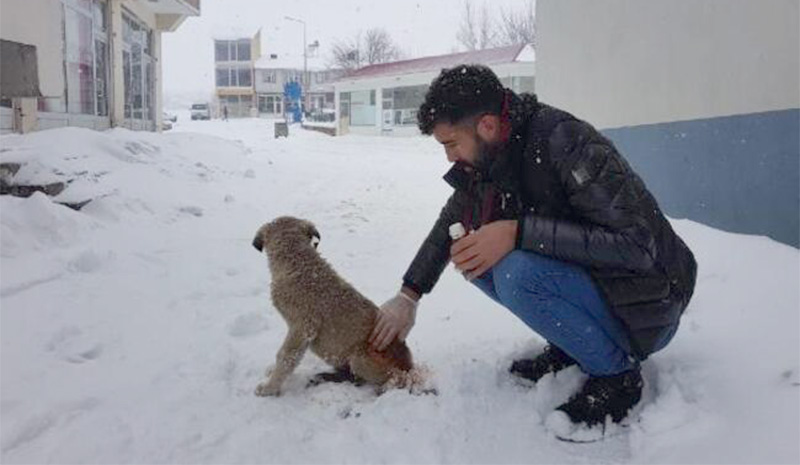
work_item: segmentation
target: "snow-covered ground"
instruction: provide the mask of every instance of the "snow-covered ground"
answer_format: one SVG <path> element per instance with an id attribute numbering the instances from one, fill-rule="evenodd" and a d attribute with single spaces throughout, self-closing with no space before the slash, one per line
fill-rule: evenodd
<path id="1" fill-rule="evenodd" d="M 800 463 L 800 253 L 766 238 L 726 233 L 681 219 L 673 224 L 695 253 L 700 266 L 697 290 L 673 344 L 645 363 L 646 393 L 640 420 L 624 434 L 585 446 L 559 442 L 543 426 L 548 413 L 577 389 L 583 378 L 575 367 L 532 388 L 513 381 L 505 371 L 514 357 L 540 350 L 544 342 L 448 268 L 434 293 L 423 299 L 409 343 L 417 361 L 427 366 L 439 395 L 415 395 L 395 390 L 376 398 L 369 388 L 336 384 L 304 389 L 308 377 L 325 367 L 309 354 L 277 399 L 252 395 L 282 341 L 286 327 L 269 302 L 267 261 L 249 244 L 258 226 L 286 213 L 314 221 L 323 235 L 319 250 L 345 278 L 378 304 L 393 294 L 406 267 L 450 191 L 440 177 L 448 167 L 440 147 L 430 138 L 331 137 L 293 127 L 290 138 L 273 139 L 271 121 L 190 122 L 183 119 L 169 133 L 97 132 L 72 128 L 0 138 L 0 162 L 24 162 L 16 182 L 46 182 L 75 179 L 59 199 L 0 197 L 2 385 L 1 459 L 9 463 Z M 94 198 L 80 213 L 53 203 Z"/>

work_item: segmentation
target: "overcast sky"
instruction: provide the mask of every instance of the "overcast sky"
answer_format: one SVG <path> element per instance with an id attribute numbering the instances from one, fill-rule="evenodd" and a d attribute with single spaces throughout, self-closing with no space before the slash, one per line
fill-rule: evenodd
<path id="1" fill-rule="evenodd" d="M 307 42 L 320 41 L 319 51 L 323 57 L 328 56 L 334 40 L 353 37 L 357 33 L 376 26 L 386 29 L 408 58 L 450 53 L 459 50 L 456 35 L 461 20 L 464 0 L 201 0 L 201 16 L 189 18 L 175 32 L 162 34 L 163 71 L 165 96 L 169 98 L 182 94 L 197 94 L 213 92 L 213 37 L 237 35 L 252 36 L 260 27 L 262 31 L 262 55 L 272 53 L 302 54 L 303 29 L 301 24 L 284 20 L 285 15 L 306 21 Z M 529 0 L 492 0 L 486 3 L 490 10 L 498 13 L 503 8 L 525 11 Z M 473 0 L 473 5 L 480 6 L 483 0 Z"/>

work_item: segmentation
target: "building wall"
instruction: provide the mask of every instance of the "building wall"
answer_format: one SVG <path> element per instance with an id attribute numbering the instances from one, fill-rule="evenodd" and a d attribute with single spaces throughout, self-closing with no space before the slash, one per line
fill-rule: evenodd
<path id="1" fill-rule="evenodd" d="M 383 89 L 428 85 L 439 75 L 440 70 L 393 76 L 383 76 L 372 78 L 350 79 L 344 78 L 334 83 L 336 99 L 337 122 L 341 113 L 341 94 L 374 90 L 376 94 L 375 117 L 376 124 L 372 126 L 362 126 L 350 124 L 347 130 L 342 131 L 340 126 L 339 134 L 349 133 L 367 135 L 380 135 L 411 136 L 420 134 L 415 124 L 398 126 L 394 124 L 383 124 L 384 111 L 382 95 Z M 506 85 L 511 86 L 511 78 L 520 76 L 531 77 L 535 76 L 536 68 L 534 62 L 516 62 L 490 66 L 494 72 Z"/>
<path id="2" fill-rule="evenodd" d="M 146 125 L 124 119 L 124 81 L 122 61 L 122 9 L 126 9 L 153 31 L 153 52 L 154 120 L 156 128 L 160 128 L 162 116 L 162 76 L 160 24 L 174 27 L 176 15 L 168 15 L 173 21 L 158 21 L 156 13 L 144 2 L 137 0 L 107 0 L 109 25 L 108 34 L 109 55 L 108 60 L 108 117 L 103 117 L 62 113 L 66 85 L 64 66 L 64 8 L 61 0 L 3 0 L 0 12 L 0 36 L 4 39 L 37 46 L 37 53 L 40 89 L 46 100 L 61 101 L 60 105 L 47 104 L 39 115 L 39 129 L 71 125 L 102 129 L 111 126 L 126 126 L 135 129 L 151 129 L 151 125 Z"/>
<path id="3" fill-rule="evenodd" d="M 800 4 L 795 0 L 774 0 L 759 2 L 744 0 L 706 0 L 699 2 L 612 0 L 538 0 L 536 13 L 538 38 L 537 92 L 541 100 L 566 110 L 604 130 L 645 181 L 669 216 L 693 219 L 728 231 L 762 234 L 794 246 L 800 245 L 800 80 Z"/>
<path id="4" fill-rule="evenodd" d="M 63 65 L 63 53 L 62 48 L 63 36 L 62 17 L 63 17 L 61 0 L 2 0 L 0 7 L 0 33 L 3 39 L 36 46 L 37 52 L 40 90 L 43 96 L 59 98 L 63 97 L 65 87 Z M 21 20 L 20 18 L 34 18 L 37 20 Z"/>
<path id="5" fill-rule="evenodd" d="M 800 101 L 798 82 L 800 71 L 800 34 L 798 0 L 705 0 L 698 2 L 659 0 L 640 2 L 633 0 L 541 0 L 537 5 L 538 60 L 537 89 L 542 97 L 556 106 L 571 109 L 601 128 L 609 128 L 798 108 Z"/>

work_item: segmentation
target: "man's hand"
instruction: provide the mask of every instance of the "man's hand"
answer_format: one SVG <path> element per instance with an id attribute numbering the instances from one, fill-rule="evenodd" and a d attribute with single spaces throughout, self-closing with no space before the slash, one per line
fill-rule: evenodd
<path id="1" fill-rule="evenodd" d="M 396 337 L 403 342 L 414 325 L 415 321 L 418 295 L 416 299 L 400 291 L 397 295 L 386 302 L 381 306 L 378 315 L 377 323 L 369 339 L 372 348 L 377 351 L 383 351 Z"/>
<path id="2" fill-rule="evenodd" d="M 469 281 L 480 276 L 492 267 L 514 248 L 518 224 L 516 220 L 503 220 L 486 224 L 473 233 L 454 242 L 451 247 L 451 258 L 457 269 L 461 271 Z"/>

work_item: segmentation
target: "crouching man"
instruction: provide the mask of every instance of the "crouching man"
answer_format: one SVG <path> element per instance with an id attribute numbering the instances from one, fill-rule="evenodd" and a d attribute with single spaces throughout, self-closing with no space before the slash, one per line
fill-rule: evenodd
<path id="1" fill-rule="evenodd" d="M 516 360 L 509 369 L 513 374 L 534 381 L 574 364 L 590 376 L 580 391 L 558 408 L 575 424 L 595 425 L 607 421 L 620 422 L 641 398 L 640 362 L 669 343 L 694 290 L 697 265 L 690 250 L 673 230 L 650 192 L 610 141 L 588 124 L 565 112 L 542 103 L 532 94 L 518 95 L 503 86 L 489 67 L 466 65 L 444 70 L 433 82 L 418 112 L 419 129 L 439 141 L 453 166 L 444 179 L 455 189 L 403 278 L 402 290 L 383 305 L 371 339 L 374 349 L 381 350 L 397 337 L 404 340 L 414 323 L 418 299 L 432 290 L 450 259 L 474 286 L 509 310 L 549 343 L 542 354 L 531 360 Z M 461 222 L 470 234 L 453 241 L 448 232 L 450 225 Z"/>

